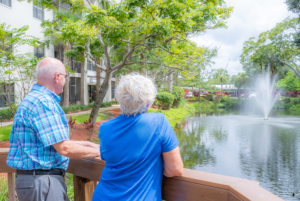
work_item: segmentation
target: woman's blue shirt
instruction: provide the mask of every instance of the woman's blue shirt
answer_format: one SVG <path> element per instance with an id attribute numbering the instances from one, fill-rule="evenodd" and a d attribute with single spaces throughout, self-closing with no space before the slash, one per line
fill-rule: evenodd
<path id="1" fill-rule="evenodd" d="M 99 129 L 100 147 L 101 158 L 105 161 L 105 167 L 101 175 L 101 179 L 95 190 L 93 197 L 93 201 L 123 200 L 154 201 L 161 201 L 161 187 L 163 175 L 163 170 L 164 164 L 162 156 L 162 152 L 169 152 L 178 146 L 179 142 L 170 124 L 166 118 L 162 113 L 143 113 L 135 116 L 123 116 L 121 115 L 116 118 L 106 122 L 102 123 Z"/>

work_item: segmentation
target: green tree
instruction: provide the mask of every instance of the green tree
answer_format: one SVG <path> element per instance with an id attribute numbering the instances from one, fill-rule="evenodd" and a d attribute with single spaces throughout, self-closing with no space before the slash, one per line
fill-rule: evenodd
<path id="1" fill-rule="evenodd" d="M 183 56 L 181 52 L 176 49 L 172 49 L 174 41 L 177 43 L 187 43 L 189 36 L 199 34 L 204 32 L 208 29 L 213 29 L 225 27 L 225 21 L 229 16 L 232 8 L 226 6 L 224 0 L 202 0 L 198 1 L 194 0 L 170 0 L 138 1 L 127 0 L 119 2 L 109 2 L 103 1 L 98 5 L 94 5 L 89 1 L 85 4 L 83 0 L 73 0 L 69 1 L 62 1 L 62 3 L 71 3 L 71 7 L 67 10 L 74 15 L 80 12 L 86 14 L 82 17 L 76 15 L 81 19 L 75 23 L 70 21 L 69 24 L 78 25 L 79 31 L 70 33 L 69 36 L 75 40 L 80 38 L 80 35 L 92 34 L 91 40 L 97 40 L 102 47 L 103 55 L 103 65 L 95 65 L 106 73 L 99 94 L 99 99 L 95 103 L 91 113 L 91 116 L 94 122 L 101 104 L 108 89 L 108 84 L 112 73 L 118 71 L 127 66 L 135 64 L 147 64 L 156 63 L 140 56 L 145 53 L 152 54 L 158 59 L 157 53 L 165 52 L 175 56 Z M 59 0 L 33 0 L 34 4 L 42 6 L 43 8 L 54 9 L 55 6 L 60 7 Z M 97 60 L 88 46 L 84 51 L 87 59 L 93 61 Z M 73 26 L 66 25 L 65 31 Z M 160 65 L 168 66 L 161 61 Z"/>
<path id="2" fill-rule="evenodd" d="M 244 87 L 244 91 L 245 91 L 245 87 L 249 84 L 250 78 L 250 76 L 248 74 L 244 73 L 239 73 L 239 74 L 233 77 L 232 80 L 236 88 L 237 87 L 239 89 L 243 87 Z"/>
<path id="3" fill-rule="evenodd" d="M 217 69 L 212 76 L 211 82 L 213 82 L 215 84 L 221 84 L 221 93 L 223 90 L 223 84 L 225 83 L 229 83 L 230 79 L 230 75 L 229 75 L 227 70 L 226 69 L 226 68 L 222 69 Z"/>
<path id="4" fill-rule="evenodd" d="M 31 89 L 32 85 L 35 81 L 35 69 L 37 64 L 39 60 L 35 56 L 34 54 L 18 54 L 17 48 L 23 45 L 28 45 L 33 47 L 37 47 L 38 38 L 33 37 L 25 34 L 29 27 L 28 26 L 24 26 L 18 29 L 12 28 L 4 23 L 0 23 L 0 90 L 0 94 L 4 101 L 14 114 L 15 110 L 14 103 L 10 98 L 15 95 L 13 88 L 15 84 L 20 96 L 15 96 L 15 98 L 23 99 Z"/>
<path id="5" fill-rule="evenodd" d="M 279 76 L 283 76 L 286 72 L 287 67 L 292 69 L 300 79 L 300 72 L 296 63 L 299 59 L 300 51 L 294 42 L 295 38 L 297 38 L 297 33 L 300 27 L 299 20 L 296 18 L 291 19 L 287 18 L 282 22 L 277 24 L 275 28 L 260 34 L 257 40 L 253 37 L 244 43 L 243 52 L 240 60 L 243 66 L 244 70 L 248 73 L 262 72 L 264 70 L 269 68 L 272 74 L 279 74 Z"/>
<path id="6" fill-rule="evenodd" d="M 278 81 L 277 81 L 275 85 L 278 90 L 289 91 L 293 91 L 297 90 L 300 91 L 300 79 L 296 76 L 294 72 L 290 71 L 289 71 L 286 76 Z"/>

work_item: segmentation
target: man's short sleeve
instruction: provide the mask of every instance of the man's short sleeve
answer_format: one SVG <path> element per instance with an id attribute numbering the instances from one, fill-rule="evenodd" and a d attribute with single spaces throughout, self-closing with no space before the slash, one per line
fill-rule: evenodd
<path id="1" fill-rule="evenodd" d="M 169 122 L 166 117 L 162 114 L 161 119 L 161 130 L 162 146 L 162 151 L 163 153 L 168 152 L 176 148 L 179 144 L 179 142 Z"/>
<path id="2" fill-rule="evenodd" d="M 51 103 L 47 102 L 48 103 L 41 103 L 35 111 L 31 123 L 39 139 L 43 145 L 45 147 L 58 143 L 65 140 L 69 140 L 69 130 L 67 122 L 65 115 L 53 108 L 57 107 Z"/>

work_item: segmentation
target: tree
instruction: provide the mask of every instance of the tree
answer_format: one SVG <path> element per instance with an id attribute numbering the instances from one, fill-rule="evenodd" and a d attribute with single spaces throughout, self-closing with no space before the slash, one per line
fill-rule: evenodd
<path id="1" fill-rule="evenodd" d="M 227 70 L 226 69 L 228 65 L 229 61 L 228 62 L 225 68 L 223 69 L 217 69 L 212 76 L 212 80 L 214 83 L 215 84 L 221 84 L 221 94 L 223 91 L 223 83 L 228 83 L 230 80 L 230 75 L 229 75 Z"/>
<path id="2" fill-rule="evenodd" d="M 245 88 L 248 84 L 250 80 L 250 76 L 245 73 L 240 73 L 236 76 L 234 76 L 233 81 L 234 84 L 239 90 L 243 85 L 244 89 L 244 94 L 245 92 Z"/>
<path id="3" fill-rule="evenodd" d="M 289 91 L 296 91 L 294 90 L 300 91 L 300 80 L 295 74 L 293 71 L 289 71 L 286 76 L 282 79 L 279 80 L 275 85 L 278 90 Z"/>
<path id="4" fill-rule="evenodd" d="M 10 98 L 15 95 L 13 88 L 15 84 L 19 92 L 19 96 L 14 98 L 19 98 L 21 101 L 28 94 L 32 86 L 35 81 L 35 72 L 36 66 L 39 60 L 36 58 L 34 54 L 18 54 L 17 48 L 22 45 L 27 45 L 37 47 L 38 38 L 26 35 L 26 31 L 28 30 L 29 26 L 24 26 L 18 29 L 14 28 L 10 30 L 10 27 L 3 22 L 0 26 L 0 90 L 1 96 L 3 100 L 12 111 L 13 115 L 15 111 L 14 103 Z"/>
<path id="5" fill-rule="evenodd" d="M 287 18 L 282 23 L 278 23 L 275 28 L 260 34 L 258 39 L 252 38 L 245 42 L 243 49 L 243 53 L 240 60 L 243 65 L 244 70 L 249 73 L 250 72 L 258 72 L 248 68 L 260 68 L 260 73 L 264 70 L 269 68 L 272 74 L 278 74 L 282 76 L 286 74 L 286 67 L 291 68 L 300 79 L 300 72 L 296 63 L 299 59 L 300 51 L 297 46 L 294 42 L 298 32 L 300 26 L 299 20 L 296 18 L 291 19 Z"/>
<path id="6" fill-rule="evenodd" d="M 114 2 L 101 1 L 99 6 L 94 5 L 87 0 L 87 5 L 82 0 L 62 1 L 65 3 L 71 3 L 71 7 L 68 11 L 74 15 L 79 12 L 85 13 L 84 17 L 77 16 L 81 19 L 76 22 L 80 27 L 80 32 L 70 33 L 71 38 L 78 39 L 80 34 L 92 33 L 90 39 L 98 41 L 102 48 L 104 65 L 95 65 L 105 72 L 105 77 L 101 86 L 99 99 L 95 103 L 91 113 L 91 118 L 95 121 L 101 104 L 107 92 L 111 74 L 133 64 L 157 64 L 161 66 L 168 66 L 158 59 L 159 58 L 155 51 L 160 53 L 163 51 L 175 56 L 185 56 L 175 50 L 171 50 L 170 47 L 174 41 L 181 42 L 189 41 L 188 37 L 192 35 L 196 35 L 204 32 L 208 29 L 213 29 L 225 27 L 225 21 L 229 16 L 232 8 L 226 6 L 224 0 L 202 0 L 198 1 L 194 0 L 171 0 L 137 1 L 127 0 L 116 3 Z M 33 0 L 34 4 L 40 5 L 44 8 L 53 9 L 60 6 L 59 1 L 53 0 Z M 97 58 L 92 53 L 89 46 L 85 50 L 85 55 L 89 62 L 96 63 Z M 154 55 L 158 61 L 150 61 L 145 58 L 141 58 L 141 55 L 146 53 Z M 65 30 L 73 27 L 65 26 Z"/>
<path id="7" fill-rule="evenodd" d="M 64 27 L 64 25 L 65 21 L 60 18 L 68 19 L 73 21 L 77 21 L 78 19 L 77 17 L 64 10 L 60 9 L 54 12 L 53 23 L 54 21 L 56 25 L 55 27 L 51 27 L 52 23 L 49 28 L 49 22 L 45 21 L 42 22 L 41 26 L 45 28 L 44 35 L 43 45 L 44 45 L 48 47 L 51 45 L 60 47 L 59 48 L 58 57 L 64 64 L 69 75 L 70 74 L 75 72 L 71 69 L 72 62 L 71 62 L 74 58 L 70 57 L 65 53 L 69 51 L 73 48 L 72 47 L 70 40 L 65 38 L 62 33 L 60 28 Z M 69 85 L 70 77 L 68 76 L 66 80 L 66 81 L 63 92 L 63 106 L 65 107 L 69 107 Z M 85 79 L 84 75 L 85 74 L 81 75 L 81 80 Z"/>

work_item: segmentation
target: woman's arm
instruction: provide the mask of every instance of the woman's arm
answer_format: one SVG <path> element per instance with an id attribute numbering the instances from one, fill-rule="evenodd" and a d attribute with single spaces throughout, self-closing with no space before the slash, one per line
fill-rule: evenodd
<path id="1" fill-rule="evenodd" d="M 163 174 L 167 177 L 182 176 L 183 172 L 183 164 L 178 145 L 176 148 L 168 152 L 162 154 L 165 166 L 164 168 L 164 172 Z"/>

